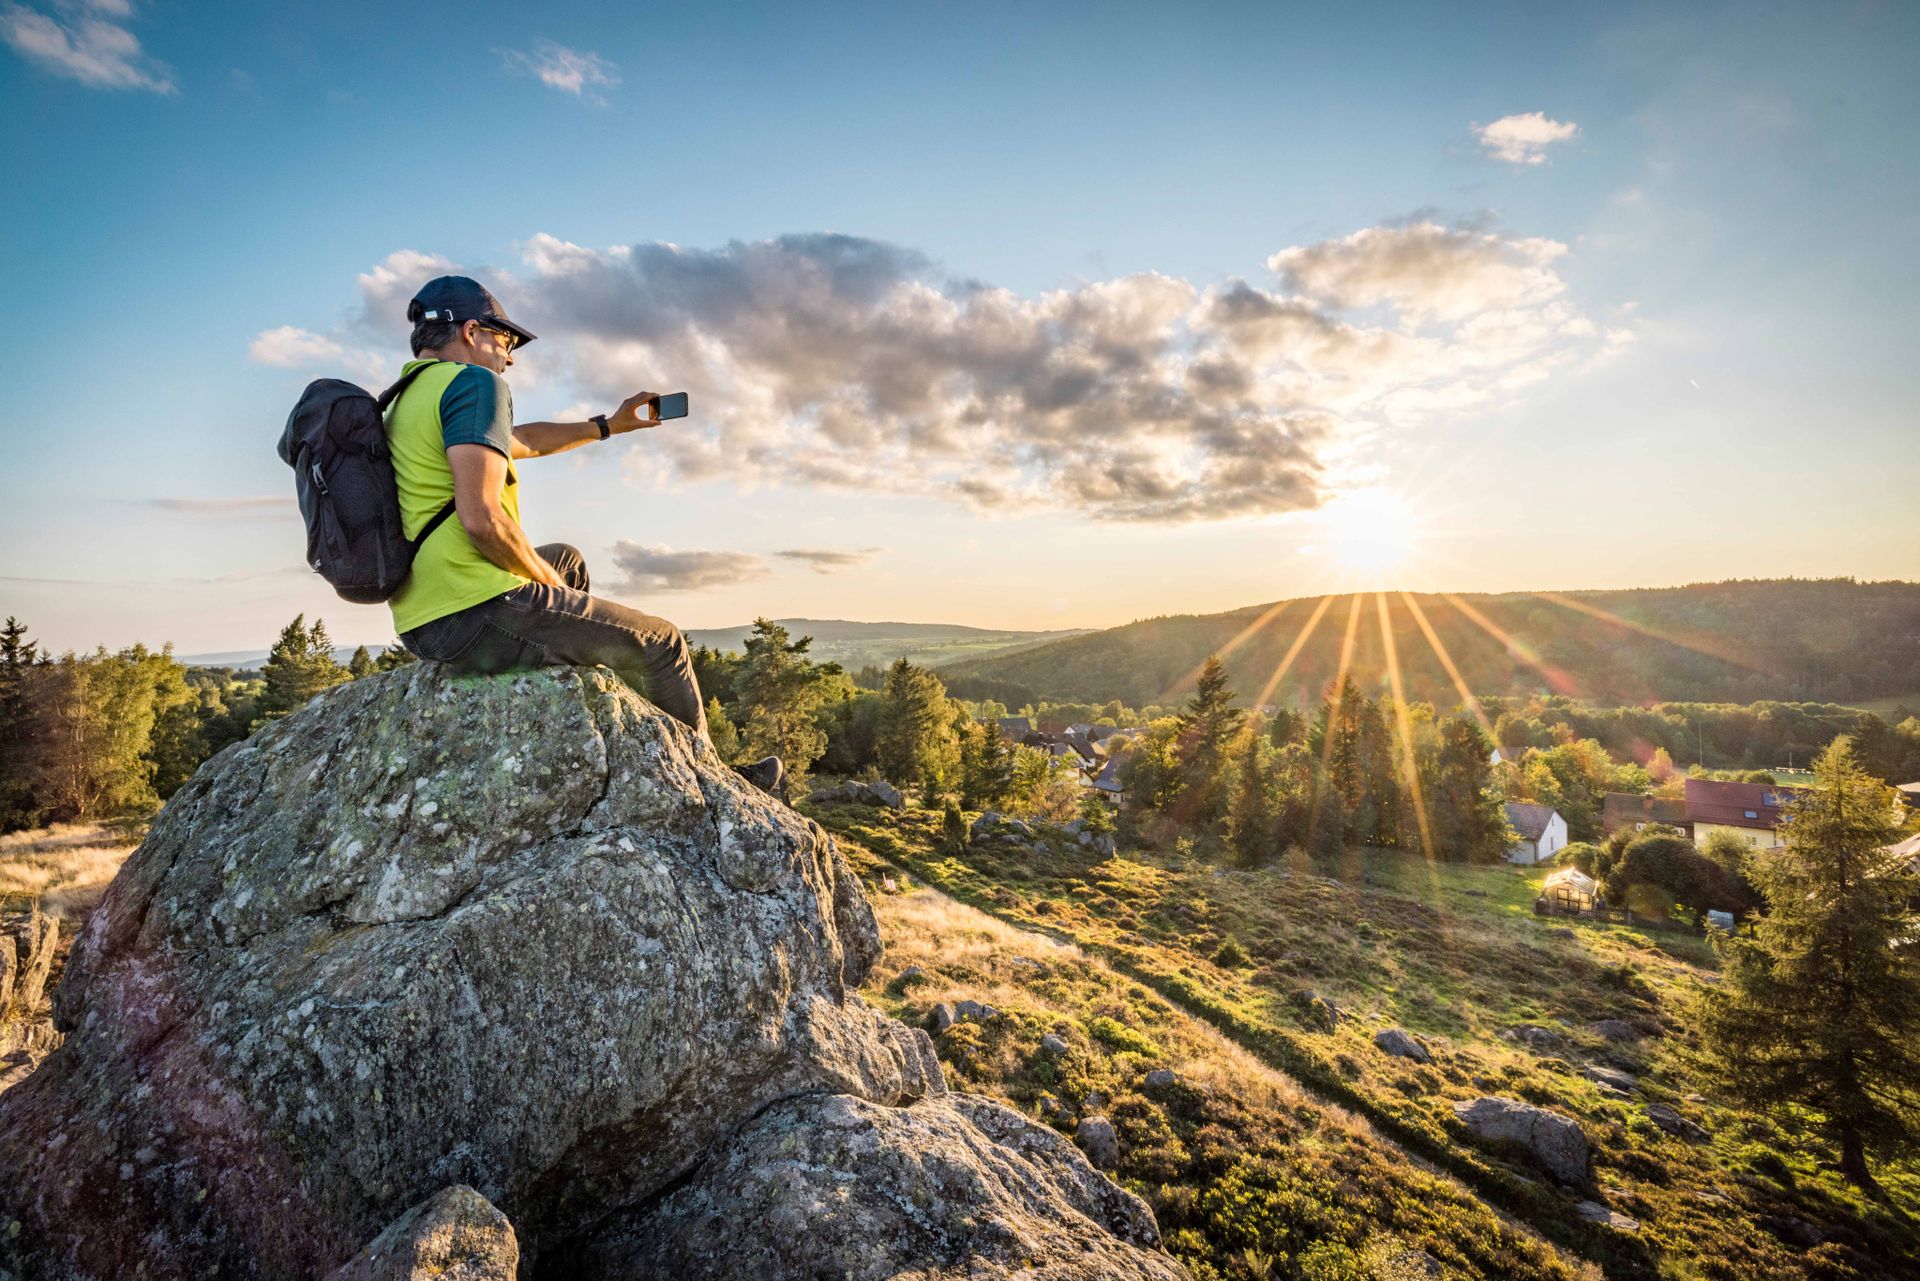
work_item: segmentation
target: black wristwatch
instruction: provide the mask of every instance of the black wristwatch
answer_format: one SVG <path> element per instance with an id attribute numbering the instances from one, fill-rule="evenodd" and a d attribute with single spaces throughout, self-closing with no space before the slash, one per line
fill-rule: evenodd
<path id="1" fill-rule="evenodd" d="M 604 441 L 610 437 L 610 426 L 607 416 L 603 414 L 592 415 L 589 420 L 597 425 L 599 432 L 599 439 Z"/>

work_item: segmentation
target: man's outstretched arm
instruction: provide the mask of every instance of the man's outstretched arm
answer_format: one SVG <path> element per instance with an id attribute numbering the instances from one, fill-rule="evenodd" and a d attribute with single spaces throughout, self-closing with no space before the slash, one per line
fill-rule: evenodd
<path id="1" fill-rule="evenodd" d="M 504 509 L 499 500 L 505 480 L 508 459 L 489 445 L 455 444 L 446 450 L 454 481 L 456 514 L 473 545 L 494 565 L 532 581 L 551 586 L 566 586 L 564 581 L 533 547 L 519 524 Z"/>
<path id="2" fill-rule="evenodd" d="M 513 426 L 513 458 L 517 459 L 552 455 L 599 439 L 599 428 L 594 422 L 537 422 Z M 657 415 L 656 393 L 642 391 L 630 397 L 613 413 L 608 415 L 610 434 L 616 435 L 655 425 L 660 421 Z"/>

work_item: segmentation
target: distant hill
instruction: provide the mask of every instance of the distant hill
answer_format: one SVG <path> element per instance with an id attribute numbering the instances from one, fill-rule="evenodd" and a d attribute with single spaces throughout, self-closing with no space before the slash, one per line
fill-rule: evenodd
<path id="1" fill-rule="evenodd" d="M 809 635 L 814 639 L 809 652 L 816 662 L 835 661 L 851 672 L 867 665 L 883 666 L 903 657 L 920 666 L 941 667 L 960 661 L 1016 652 L 1028 647 L 1084 634 L 1086 629 L 1046 631 L 1010 631 L 941 624 L 801 619 L 772 619 L 796 638 Z M 753 627 L 743 625 L 729 628 L 689 630 L 689 642 L 725 651 L 740 652 Z"/>
<path id="2" fill-rule="evenodd" d="M 965 659 L 1015 652 L 1029 646 L 1085 634 L 1087 629 L 1024 631 L 986 629 L 950 624 L 845 621 L 790 618 L 775 620 L 794 637 L 811 636 L 815 639 L 809 651 L 815 661 L 833 661 L 854 672 L 868 664 L 884 666 L 903 656 L 921 666 L 940 666 Z M 248 650 L 185 655 L 179 661 L 197 667 L 259 668 L 266 661 L 268 650 Z M 686 633 L 690 643 L 739 653 L 752 626 L 744 625 L 728 628 L 691 630 Z M 337 662 L 347 663 L 356 646 L 337 646 L 332 652 Z M 369 652 L 377 657 L 384 645 L 368 645 Z"/>
<path id="3" fill-rule="evenodd" d="M 1411 596 L 1395 593 L 1297 599 L 1214 614 L 1154 618 L 1000 655 L 952 664 L 943 673 L 955 694 L 1020 703 L 1038 698 L 1098 702 L 1118 698 L 1136 706 L 1170 702 L 1191 690 L 1193 673 L 1210 653 L 1220 653 L 1242 702 L 1310 704 L 1335 676 L 1351 631 L 1350 669 L 1363 689 L 1390 688 L 1378 600 L 1385 600 L 1387 629 L 1408 697 L 1450 707 L 1459 701 L 1455 682 L 1420 624 L 1423 617 L 1464 682 L 1477 696 L 1553 691 L 1593 702 L 1818 700 L 1848 703 L 1913 695 L 1920 690 L 1920 583 L 1785 579 L 1734 581 L 1659 589 Z"/>

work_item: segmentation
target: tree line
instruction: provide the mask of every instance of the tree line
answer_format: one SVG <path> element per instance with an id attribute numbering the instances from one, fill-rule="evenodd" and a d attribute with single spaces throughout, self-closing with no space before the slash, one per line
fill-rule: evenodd
<path id="1" fill-rule="evenodd" d="M 44 824 L 149 814 L 186 782 L 201 763 L 270 720 L 288 714 L 331 685 L 414 660 L 396 645 L 375 656 L 361 646 L 346 665 L 335 661 L 324 623 L 300 617 L 287 624 L 258 672 L 188 667 L 175 658 L 170 645 L 153 650 L 141 645 L 55 655 L 30 638 L 27 626 L 11 616 L 0 630 L 0 832 Z"/>

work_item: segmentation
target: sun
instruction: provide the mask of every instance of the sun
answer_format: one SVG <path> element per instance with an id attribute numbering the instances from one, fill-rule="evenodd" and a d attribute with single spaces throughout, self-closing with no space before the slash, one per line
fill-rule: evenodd
<path id="1" fill-rule="evenodd" d="M 1400 569 L 1416 549 L 1419 533 L 1415 516 L 1403 498 L 1388 489 L 1377 487 L 1349 491 L 1333 498 L 1317 514 L 1317 549 L 1347 574 L 1374 579 L 1383 579 Z"/>

